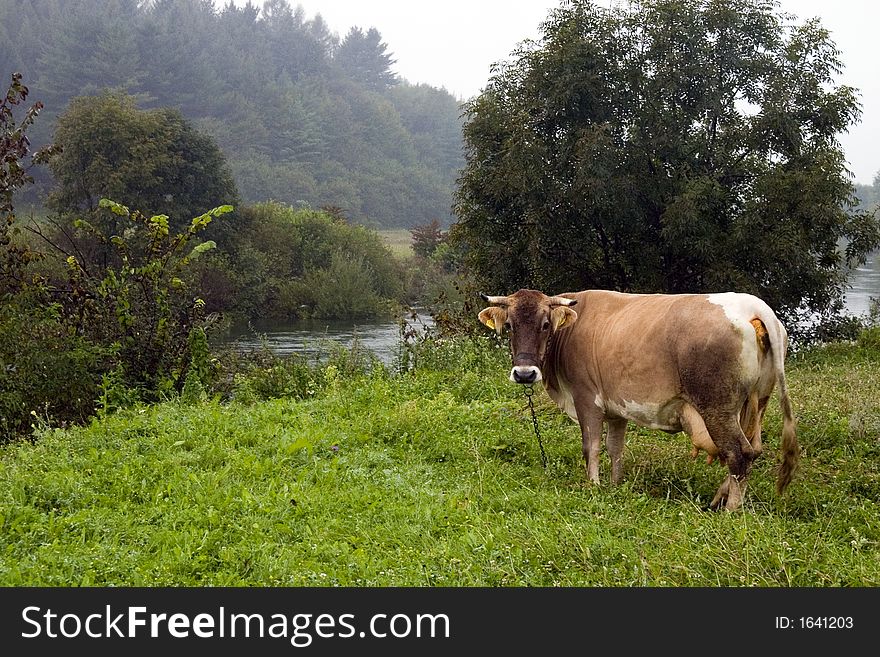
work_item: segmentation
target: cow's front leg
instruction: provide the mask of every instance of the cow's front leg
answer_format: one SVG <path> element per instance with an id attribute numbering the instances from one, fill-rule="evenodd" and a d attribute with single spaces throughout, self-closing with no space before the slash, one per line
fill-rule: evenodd
<path id="1" fill-rule="evenodd" d="M 611 462 L 611 482 L 613 486 L 621 483 L 623 477 L 622 464 L 624 446 L 626 429 L 628 424 L 626 419 L 609 419 L 606 440 L 606 444 Z"/>
<path id="2" fill-rule="evenodd" d="M 745 480 L 731 474 L 729 474 L 721 484 L 710 504 L 710 508 L 715 509 L 719 508 L 723 504 L 724 510 L 733 511 L 737 510 L 742 506 L 747 484 Z"/>
<path id="3" fill-rule="evenodd" d="M 591 410 L 587 412 L 578 414 L 582 435 L 582 447 L 588 478 L 593 483 L 599 483 L 599 456 L 601 445 L 603 417 L 599 409 Z"/>

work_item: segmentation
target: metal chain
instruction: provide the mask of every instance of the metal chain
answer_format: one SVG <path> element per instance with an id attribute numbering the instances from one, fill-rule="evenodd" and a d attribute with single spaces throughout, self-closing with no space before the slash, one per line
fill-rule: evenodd
<path id="1" fill-rule="evenodd" d="M 525 385 L 524 389 L 530 411 L 534 429 L 538 442 L 540 450 L 543 468 L 546 469 L 547 465 L 547 459 L 540 432 L 533 402 L 534 389 L 532 385 Z"/>

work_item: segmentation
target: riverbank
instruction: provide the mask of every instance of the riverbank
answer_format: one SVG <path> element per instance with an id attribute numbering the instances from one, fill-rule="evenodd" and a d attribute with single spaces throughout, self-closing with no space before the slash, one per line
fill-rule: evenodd
<path id="1" fill-rule="evenodd" d="M 120 412 L 79 429 L 38 431 L 37 440 L 0 447 L 0 585 L 199 586 L 208 585 L 497 586 L 880 586 L 880 408 L 880 343 L 875 340 L 811 350 L 789 360 L 788 379 L 804 456 L 792 484 L 781 499 L 773 491 L 781 425 L 775 395 L 767 413 L 765 451 L 753 470 L 743 513 L 712 513 L 705 509 L 723 475 L 721 468 L 688 458 L 690 443 L 684 435 L 630 429 L 625 456 L 625 483 L 618 488 L 586 486 L 578 428 L 540 394 L 539 416 L 549 463 L 544 470 L 523 396 L 506 379 L 507 353 L 489 339 L 450 341 L 418 353 L 417 369 L 395 377 L 382 368 L 345 378 L 327 367 L 320 390 L 304 399 L 285 398 L 254 403 L 209 401 L 191 405 L 172 402 Z M 602 478 L 608 480 L 607 456 L 603 455 Z"/>

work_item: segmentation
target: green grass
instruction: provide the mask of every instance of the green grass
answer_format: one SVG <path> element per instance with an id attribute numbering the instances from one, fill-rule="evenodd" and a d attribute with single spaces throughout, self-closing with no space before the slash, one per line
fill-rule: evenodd
<path id="1" fill-rule="evenodd" d="M 412 236 L 410 230 L 406 229 L 384 229 L 377 231 L 380 237 L 390 249 L 394 255 L 402 258 L 406 258 L 413 255 L 412 244 Z"/>
<path id="2" fill-rule="evenodd" d="M 0 447 L 0 585 L 107 585 L 596 586 L 880 586 L 880 359 L 876 350 L 841 345 L 792 358 L 787 369 L 803 453 L 800 469 L 783 498 L 773 491 L 781 421 L 774 397 L 765 424 L 765 452 L 753 470 L 743 511 L 732 514 L 705 510 L 724 474 L 721 467 L 690 459 L 686 436 L 630 429 L 623 486 L 586 486 L 578 429 L 542 394 L 538 410 L 549 463 L 544 471 L 522 393 L 506 381 L 506 352 L 464 341 L 427 352 L 416 372 L 392 377 L 383 371 L 345 381 L 336 378 L 313 399 L 224 405 L 214 402 L 193 406 L 171 403 L 120 413 L 83 428 L 43 431 L 36 442 Z M 602 478 L 608 480 L 608 460 L 603 453 Z"/>

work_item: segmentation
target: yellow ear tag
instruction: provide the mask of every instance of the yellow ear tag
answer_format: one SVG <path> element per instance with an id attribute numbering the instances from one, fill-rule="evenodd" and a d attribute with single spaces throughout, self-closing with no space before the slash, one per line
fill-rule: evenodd
<path id="1" fill-rule="evenodd" d="M 559 322 L 556 327 L 557 330 L 563 326 L 566 323 L 567 319 L 567 315 L 563 315 L 561 320 Z"/>
<path id="2" fill-rule="evenodd" d="M 491 329 L 495 330 L 495 324 L 494 322 L 491 318 L 486 320 L 486 326 Z"/>

